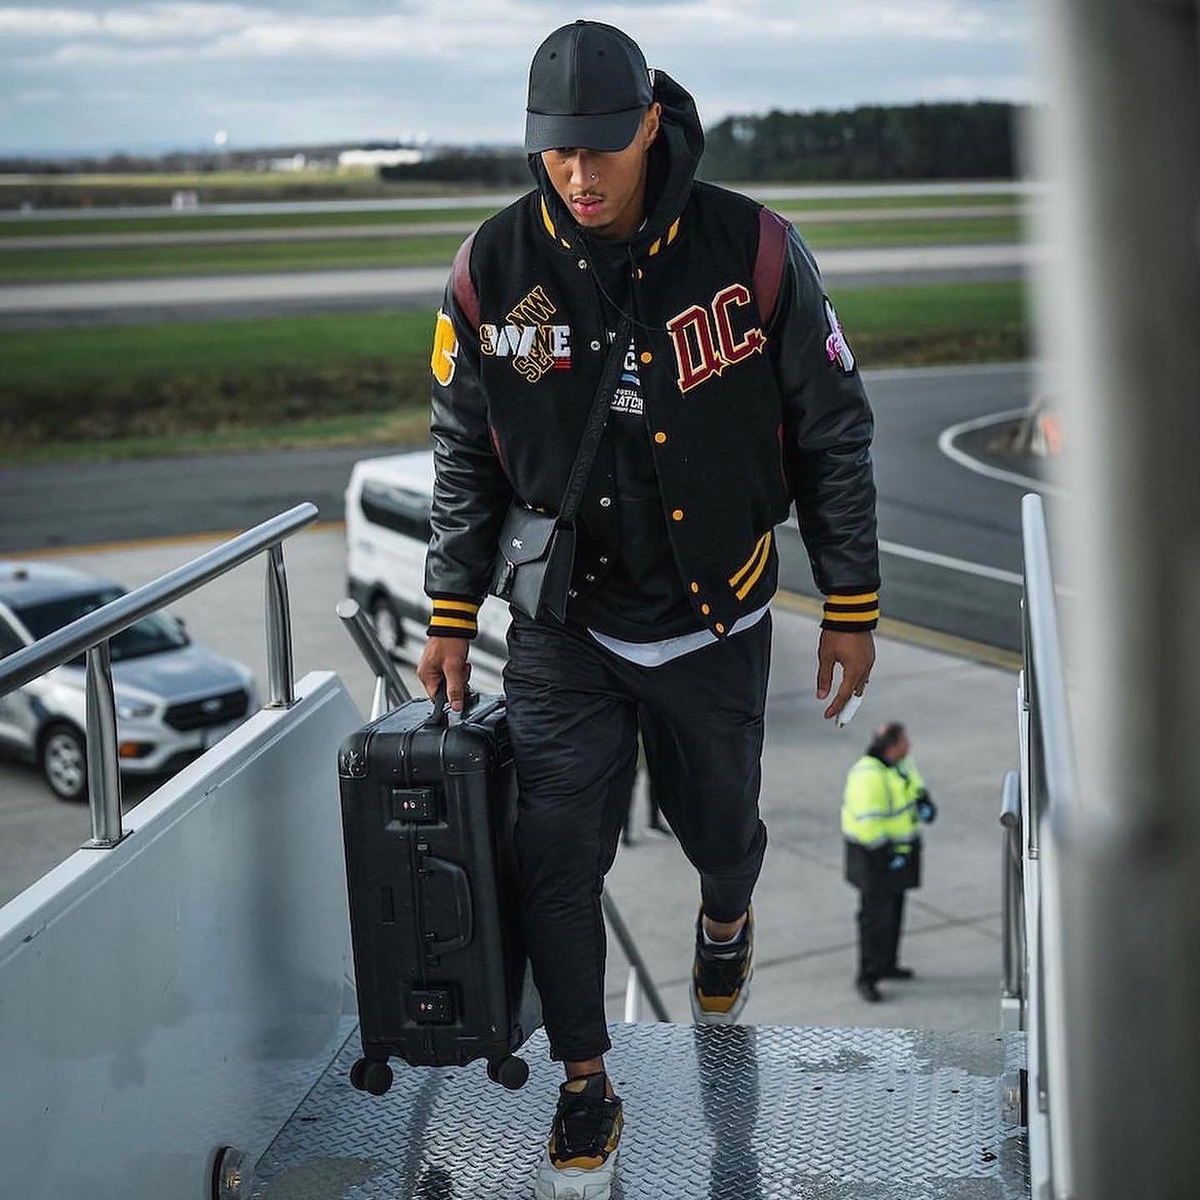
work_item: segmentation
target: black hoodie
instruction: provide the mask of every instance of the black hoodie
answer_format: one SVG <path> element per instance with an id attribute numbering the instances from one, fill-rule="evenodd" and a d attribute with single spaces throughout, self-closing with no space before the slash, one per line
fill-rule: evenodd
<path id="1" fill-rule="evenodd" d="M 632 339 L 624 370 L 612 401 L 602 453 L 611 458 L 617 514 L 616 546 L 605 545 L 602 531 L 590 530 L 585 513 L 579 524 L 580 567 L 573 582 L 576 599 L 569 612 L 574 621 L 613 637 L 634 642 L 649 642 L 702 630 L 673 557 L 654 460 L 650 431 L 646 425 L 636 353 Z M 661 71 L 656 73 L 654 97 L 662 106 L 661 130 L 649 154 L 644 221 L 633 238 L 618 240 L 594 238 L 580 230 L 580 242 L 592 265 L 608 339 L 614 337 L 623 317 L 637 322 L 641 316 L 632 310 L 636 296 L 630 285 L 638 251 L 666 233 L 685 207 L 704 144 L 703 132 L 692 97 Z M 562 219 L 571 219 L 549 180 L 540 155 L 530 155 L 530 167 L 549 208 Z M 589 564 L 603 558 L 608 569 L 599 586 L 589 587 Z"/>
<path id="2" fill-rule="evenodd" d="M 484 223 L 459 251 L 443 301 L 431 362 L 435 481 L 425 587 L 433 602 L 430 635 L 474 637 L 476 613 L 490 582 L 501 521 L 512 500 L 558 512 L 600 376 L 617 308 L 635 317 L 631 334 L 645 421 L 612 428 L 592 470 L 579 511 L 580 545 L 569 617 L 630 640 L 647 641 L 700 626 L 724 639 L 736 621 L 770 601 L 779 568 L 773 533 L 793 499 L 817 585 L 826 595 L 826 628 L 871 629 L 878 615 L 878 566 L 870 457 L 871 415 L 857 369 L 807 249 L 787 223 L 753 200 L 693 179 L 704 141 L 692 99 L 668 77 L 657 73 L 654 94 L 664 108 L 658 151 L 653 152 L 647 220 L 620 255 L 584 238 L 535 159 L 530 163 L 540 186 Z M 623 281 L 627 294 L 604 300 Z"/>

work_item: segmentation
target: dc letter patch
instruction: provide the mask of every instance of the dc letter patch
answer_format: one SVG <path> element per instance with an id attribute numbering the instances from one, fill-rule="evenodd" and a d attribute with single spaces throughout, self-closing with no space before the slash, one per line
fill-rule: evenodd
<path id="1" fill-rule="evenodd" d="M 829 363 L 839 365 L 843 373 L 850 374 L 855 369 L 855 359 L 846 339 L 835 311 L 829 299 L 824 298 L 824 307 L 829 333 L 824 344 Z"/>
<path id="2" fill-rule="evenodd" d="M 431 360 L 431 368 L 434 377 L 441 386 L 448 386 L 454 377 L 457 356 L 459 347 L 451 318 L 445 312 L 438 310 Z"/>

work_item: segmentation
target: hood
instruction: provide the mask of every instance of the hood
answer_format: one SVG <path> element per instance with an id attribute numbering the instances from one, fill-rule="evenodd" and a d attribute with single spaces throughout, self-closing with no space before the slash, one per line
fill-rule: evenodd
<path id="1" fill-rule="evenodd" d="M 704 134 L 693 98 L 686 90 L 662 71 L 654 70 L 653 98 L 663 106 L 660 134 L 651 148 L 647 187 L 649 209 L 645 225 L 630 242 L 636 251 L 664 234 L 686 205 L 704 146 Z M 563 203 L 549 180 L 539 154 L 529 155 L 529 165 L 543 197 L 560 229 L 578 230 L 571 212 Z"/>
<path id="2" fill-rule="evenodd" d="M 249 672 L 238 664 L 195 644 L 180 648 L 113 663 L 112 672 L 116 691 L 123 694 L 126 689 L 134 689 L 168 703 L 211 696 L 250 686 Z"/>

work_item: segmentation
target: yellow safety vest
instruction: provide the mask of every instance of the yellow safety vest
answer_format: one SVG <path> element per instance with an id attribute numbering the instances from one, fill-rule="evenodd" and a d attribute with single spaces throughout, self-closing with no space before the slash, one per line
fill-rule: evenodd
<path id="1" fill-rule="evenodd" d="M 841 818 L 844 837 L 869 849 L 890 845 L 897 853 L 908 853 L 919 835 L 918 798 L 924 790 L 923 779 L 909 755 L 891 767 L 871 755 L 865 755 L 852 766 L 846 780 Z"/>

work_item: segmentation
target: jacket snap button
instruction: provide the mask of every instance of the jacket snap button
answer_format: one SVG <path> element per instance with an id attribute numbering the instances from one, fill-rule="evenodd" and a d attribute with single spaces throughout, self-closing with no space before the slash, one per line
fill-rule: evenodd
<path id="1" fill-rule="evenodd" d="M 607 565 L 609 560 L 607 556 L 600 556 L 599 561 L 600 565 Z"/>
<path id="2" fill-rule="evenodd" d="M 700 587 L 698 582 L 693 581 L 690 585 L 691 591 L 695 594 L 699 593 Z"/>
<path id="3" fill-rule="evenodd" d="M 655 443 L 661 445 L 667 442 L 667 433 L 658 430 L 654 436 Z"/>
<path id="4" fill-rule="evenodd" d="M 702 614 L 707 615 L 710 613 L 710 606 L 707 604 L 702 604 L 701 608 Z"/>
<path id="5" fill-rule="evenodd" d="M 610 507 L 612 503 L 611 497 L 606 496 L 602 496 L 599 501 L 601 507 L 606 508 Z"/>
<path id="6" fill-rule="evenodd" d="M 652 362 L 653 358 L 653 354 L 648 351 L 643 351 L 640 355 L 640 361 L 644 364 L 648 364 Z"/>
<path id="7" fill-rule="evenodd" d="M 590 573 L 585 576 L 585 582 L 591 583 L 595 582 L 596 576 Z"/>
<path id="8" fill-rule="evenodd" d="M 582 270 L 586 270 L 588 265 L 586 259 L 581 258 L 578 262 L 578 268 Z"/>
<path id="9" fill-rule="evenodd" d="M 568 596 L 572 599 L 576 598 L 578 594 L 577 590 L 573 589 L 569 589 Z"/>
<path id="10" fill-rule="evenodd" d="M 590 343 L 592 351 L 599 351 L 601 348 L 601 344 L 599 340 L 594 340 Z"/>
<path id="11" fill-rule="evenodd" d="M 684 516 L 684 513 L 682 509 L 675 509 L 672 513 L 672 519 L 677 522 L 682 521 Z"/>
<path id="12" fill-rule="evenodd" d="M 725 626 L 721 623 L 717 622 L 715 626 L 715 631 L 719 634 L 724 634 L 725 630 Z"/>

